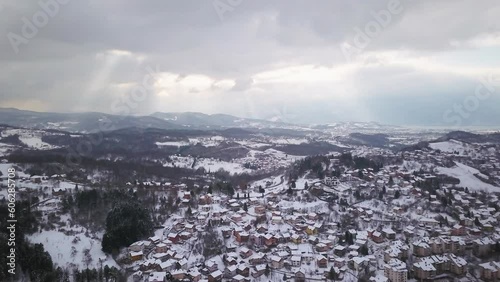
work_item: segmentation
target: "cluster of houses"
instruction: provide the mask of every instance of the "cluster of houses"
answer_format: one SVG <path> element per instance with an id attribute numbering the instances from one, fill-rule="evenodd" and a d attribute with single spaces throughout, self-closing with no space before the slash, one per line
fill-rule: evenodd
<path id="1" fill-rule="evenodd" d="M 384 213 L 374 207 L 354 205 L 348 207 L 341 213 L 366 223 L 371 227 L 359 229 L 341 227 L 339 223 L 327 219 L 332 211 L 324 202 L 315 198 L 290 205 L 283 204 L 291 196 L 279 191 L 268 192 L 262 197 L 233 197 L 203 193 L 195 198 L 185 186 L 176 186 L 175 191 L 185 207 L 194 207 L 191 216 L 177 217 L 169 222 L 163 233 L 146 241 L 134 243 L 129 249 L 129 256 L 136 269 L 135 277 L 140 281 L 165 281 L 171 276 L 177 279 L 189 278 L 193 281 L 252 281 L 258 279 L 268 281 L 268 275 L 284 275 L 297 281 L 327 278 L 334 271 L 339 279 L 349 276 L 358 277 L 368 269 L 380 271 L 370 281 L 406 281 L 410 278 L 425 280 L 443 276 L 464 277 L 468 274 L 468 262 L 464 257 L 471 255 L 481 258 L 488 258 L 496 251 L 500 236 L 497 229 L 500 213 L 489 205 L 499 199 L 493 194 L 488 195 L 487 200 L 479 200 L 478 196 L 463 190 L 453 190 L 453 201 L 457 203 L 444 212 L 440 198 L 448 195 L 453 187 L 445 186 L 432 196 L 414 184 L 418 181 L 432 181 L 436 176 L 431 174 L 416 176 L 398 166 L 384 167 L 379 173 L 369 169 L 362 170 L 363 178 L 358 177 L 359 172 L 352 171 L 339 177 L 329 177 L 323 180 L 325 186 L 342 195 L 352 195 L 355 190 L 371 195 L 369 191 L 386 189 L 385 199 L 394 199 L 397 190 L 404 197 L 413 200 L 392 205 Z M 210 258 L 192 258 L 188 250 L 205 230 L 206 225 L 215 226 L 223 240 L 223 255 Z M 483 263 L 477 268 L 484 279 L 494 280 L 499 274 L 498 263 Z M 456 216 L 448 216 L 443 222 L 443 214 L 455 212 Z M 351 238 L 348 244 L 346 235 Z"/>
<path id="2" fill-rule="evenodd" d="M 137 279 L 147 277 L 148 281 L 163 281 L 157 278 L 166 277 L 158 274 L 151 276 L 147 273 L 165 272 L 177 279 L 189 277 L 195 281 L 220 281 L 225 278 L 231 281 L 251 281 L 271 272 L 279 271 L 287 273 L 297 281 L 305 281 L 309 276 L 324 277 L 334 268 L 341 275 L 350 269 L 355 272 L 368 265 L 376 265 L 376 256 L 364 256 L 359 254 L 360 249 L 368 245 L 368 233 L 349 230 L 355 238 L 352 245 L 344 246 L 337 244 L 341 234 L 336 223 L 325 223 L 323 218 L 328 212 L 328 208 L 316 212 L 308 211 L 299 205 L 283 207 L 279 203 L 279 195 L 270 192 L 265 198 L 248 198 L 241 200 L 233 199 L 223 195 L 217 196 L 206 194 L 197 198 L 198 209 L 189 217 L 178 217 L 172 220 L 162 234 L 150 238 L 146 241 L 136 242 L 130 246 L 128 255 L 137 272 Z M 208 259 L 193 272 L 193 261 L 184 250 L 202 233 L 207 225 L 216 226 L 225 243 L 223 257 Z M 191 195 L 181 190 L 178 195 L 191 201 Z"/>
<path id="3" fill-rule="evenodd" d="M 499 202 L 494 193 L 484 195 L 461 189 L 454 184 L 443 184 L 433 195 L 421 187 L 419 183 L 433 182 L 440 176 L 428 171 L 428 167 L 414 165 L 420 163 L 444 166 L 456 161 L 493 172 L 500 166 L 484 166 L 490 161 L 494 164 L 499 162 L 494 154 L 451 153 L 424 149 L 395 154 L 389 151 L 377 152 L 391 158 L 403 158 L 404 164 L 386 166 L 376 171 L 370 168 L 345 170 L 337 177 L 328 175 L 320 181 L 310 180 L 312 189 L 298 189 L 300 200 L 283 189 L 266 189 L 265 193 L 255 190 L 250 197 L 247 191 L 236 191 L 244 197 L 208 193 L 208 186 L 203 187 L 201 195 L 194 195 L 185 184 L 174 184 L 167 182 L 126 183 L 131 187 L 140 186 L 175 194 L 180 200 L 179 214 L 170 216 L 163 230 L 147 240 L 136 242 L 126 250 L 135 281 L 161 282 L 172 279 L 196 281 L 268 281 L 283 275 L 295 281 L 306 281 L 326 279 L 334 272 L 337 280 L 352 276 L 358 278 L 367 273 L 376 273 L 369 281 L 406 281 L 411 278 L 425 280 L 440 277 L 467 277 L 470 263 L 465 257 L 475 256 L 481 263 L 473 265 L 481 279 L 493 281 L 500 278 L 500 263 L 484 261 L 500 252 L 499 210 L 491 204 Z M 195 251 L 195 246 L 205 233 L 208 225 L 214 227 L 222 242 L 220 248 L 222 254 L 206 257 Z M 326 194 L 335 194 L 349 201 L 342 207 L 326 202 L 317 196 L 310 196 L 315 188 Z M 22 180 L 39 185 L 50 180 L 64 180 L 64 175 L 34 176 Z M 381 207 L 362 204 L 378 197 L 384 191 Z M 340 223 L 345 216 L 353 219 L 356 224 L 347 226 Z M 66 188 L 53 187 L 52 195 L 65 194 Z M 443 207 L 443 197 L 454 204 Z M 412 173 L 423 167 L 426 172 Z M 334 213 L 338 215 L 334 221 L 330 215 Z"/>

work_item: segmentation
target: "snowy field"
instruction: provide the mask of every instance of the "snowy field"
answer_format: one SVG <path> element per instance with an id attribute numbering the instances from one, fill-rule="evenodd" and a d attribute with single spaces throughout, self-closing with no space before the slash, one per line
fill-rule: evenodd
<path id="1" fill-rule="evenodd" d="M 209 171 L 214 172 L 219 170 L 222 169 L 232 174 L 240 174 L 245 172 L 248 173 L 252 172 L 252 170 L 244 168 L 241 164 L 237 163 L 221 161 L 216 160 L 212 159 L 198 159 L 195 165 L 195 169 L 202 167 L 207 171 Z"/>
<path id="2" fill-rule="evenodd" d="M 11 151 L 16 149 L 16 146 L 8 144 L 2 143 L 0 143 L 0 156 L 4 156 L 8 154 Z"/>
<path id="3" fill-rule="evenodd" d="M 11 163 L 4 163 L 0 164 L 0 171 L 4 177 L 5 176 L 8 175 L 8 169 L 12 167 L 14 165 Z"/>
<path id="4" fill-rule="evenodd" d="M 54 148 L 55 147 L 51 145 L 42 141 L 41 137 L 37 136 L 34 136 L 30 137 L 21 137 L 19 138 L 21 142 L 22 142 L 30 148 L 42 150 L 46 150 Z"/>
<path id="5" fill-rule="evenodd" d="M 455 140 L 451 139 L 451 140 L 443 142 L 431 143 L 430 142 L 429 147 L 435 150 L 439 150 L 443 152 L 452 153 L 456 151 L 461 155 L 463 155 L 466 150 L 470 150 L 471 146 L 468 144 Z"/>
<path id="6" fill-rule="evenodd" d="M 206 147 L 212 147 L 220 145 L 220 143 L 226 140 L 226 138 L 222 136 L 214 136 L 210 137 L 206 137 L 190 138 L 189 139 L 190 144 L 195 145 L 199 143 Z"/>
<path id="7" fill-rule="evenodd" d="M 274 144 L 278 144 L 282 145 L 291 144 L 298 145 L 304 143 L 308 143 L 308 140 L 304 138 L 281 138 L 277 139 L 270 139 L 270 142 Z"/>
<path id="8" fill-rule="evenodd" d="M 199 168 L 203 167 L 206 171 L 215 172 L 222 169 L 232 174 L 248 172 L 249 174 L 252 170 L 244 168 L 241 164 L 232 162 L 221 161 L 214 159 L 202 158 L 198 158 L 193 168 L 194 158 L 192 157 L 186 157 L 176 156 L 172 157 L 172 161 L 164 164 L 165 167 L 170 167 L 191 168 L 195 170 Z"/>
<path id="9" fill-rule="evenodd" d="M 8 129 L 1 132 L 1 137 L 6 137 L 14 135 L 19 135 L 19 140 L 27 146 L 32 149 L 47 150 L 57 148 L 57 147 L 42 141 L 43 132 L 35 130 L 17 129 Z"/>
<path id="10" fill-rule="evenodd" d="M 42 243 L 46 251 L 48 251 L 56 265 L 63 267 L 71 267 L 76 266 L 80 269 L 93 268 L 100 268 L 101 264 L 100 261 L 102 261 L 102 266 L 108 265 L 110 267 L 114 266 L 115 267 L 120 268 L 114 260 L 109 256 L 102 252 L 100 240 L 93 239 L 86 236 L 85 235 L 84 231 L 78 230 L 75 235 L 66 235 L 59 231 L 52 230 L 50 231 L 44 231 L 28 236 L 28 240 L 33 243 Z M 85 250 L 88 249 L 88 256 L 85 255 Z"/>
<path id="11" fill-rule="evenodd" d="M 176 147 L 186 146 L 190 145 L 190 143 L 181 141 L 168 141 L 166 142 L 156 142 L 155 144 L 160 147 L 163 146 L 178 146 Z"/>
<path id="12" fill-rule="evenodd" d="M 239 140 L 235 142 L 243 146 L 251 148 L 259 148 L 267 146 L 270 146 L 270 144 L 268 143 L 257 142 L 245 140 Z"/>
<path id="13" fill-rule="evenodd" d="M 489 178 L 485 175 L 481 174 L 478 170 L 463 164 L 457 162 L 455 167 L 447 168 L 442 167 L 436 168 L 437 172 L 443 174 L 453 177 L 458 178 L 460 182 L 459 186 L 463 187 L 467 187 L 471 190 L 484 190 L 488 192 L 500 192 L 500 188 L 487 183 L 483 182 L 475 176 L 476 174 L 484 178 Z"/>

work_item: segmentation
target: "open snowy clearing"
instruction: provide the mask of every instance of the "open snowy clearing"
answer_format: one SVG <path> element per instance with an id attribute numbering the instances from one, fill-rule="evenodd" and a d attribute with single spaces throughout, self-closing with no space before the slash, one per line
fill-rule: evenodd
<path id="1" fill-rule="evenodd" d="M 35 136 L 30 137 L 22 136 L 23 137 L 19 137 L 20 141 L 24 143 L 26 145 L 31 148 L 43 150 L 46 150 L 55 148 L 55 147 L 49 144 L 42 141 L 41 137 Z"/>
<path id="2" fill-rule="evenodd" d="M 431 143 L 430 142 L 429 147 L 435 150 L 439 150 L 443 152 L 453 153 L 454 152 L 459 152 L 460 155 L 463 155 L 466 150 L 470 149 L 470 145 L 456 140 L 450 139 L 452 140 L 441 142 Z"/>
<path id="3" fill-rule="evenodd" d="M 437 172 L 443 174 L 453 177 L 458 178 L 460 182 L 459 186 L 463 187 L 467 187 L 471 190 L 484 190 L 490 192 L 500 192 L 500 187 L 494 186 L 490 184 L 483 182 L 475 176 L 476 174 L 482 177 L 487 178 L 485 175 L 481 174 L 478 170 L 463 164 L 457 162 L 455 167 L 447 168 L 442 167 L 436 168 Z"/>
<path id="4" fill-rule="evenodd" d="M 50 231 L 44 231 L 28 236 L 28 240 L 33 243 L 40 243 L 44 245 L 45 250 L 49 252 L 55 264 L 62 267 L 71 267 L 75 266 L 80 269 L 93 268 L 100 268 L 101 266 L 100 261 L 102 261 L 102 266 L 108 265 L 109 267 L 113 266 L 119 268 L 116 262 L 109 256 L 102 252 L 101 247 L 101 241 L 87 237 L 83 232 L 79 232 L 75 235 L 66 235 L 59 231 L 52 230 Z M 90 260 L 86 260 L 84 252 L 87 248 Z M 76 251 L 72 250 L 73 246 Z"/>

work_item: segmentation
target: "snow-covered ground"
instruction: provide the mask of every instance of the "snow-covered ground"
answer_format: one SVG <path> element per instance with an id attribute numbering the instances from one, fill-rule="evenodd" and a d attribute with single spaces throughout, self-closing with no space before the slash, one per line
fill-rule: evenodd
<path id="1" fill-rule="evenodd" d="M 430 142 L 429 147 L 435 150 L 439 150 L 443 152 L 451 153 L 455 152 L 459 152 L 460 155 L 463 155 L 466 150 L 470 149 L 470 145 L 456 140 L 450 139 L 452 140 L 441 142 L 431 143 Z"/>
<path id="2" fill-rule="evenodd" d="M 271 146 L 270 145 L 269 143 L 256 142 L 247 140 L 237 140 L 235 142 L 241 145 L 252 148 L 259 148 L 267 146 Z"/>
<path id="3" fill-rule="evenodd" d="M 494 186 L 490 184 L 483 182 L 474 175 L 478 175 L 483 178 L 488 178 L 486 175 L 482 174 L 476 169 L 468 166 L 461 163 L 456 162 L 456 166 L 450 168 L 440 167 L 436 168 L 436 172 L 457 178 L 460 180 L 459 186 L 463 187 L 467 187 L 471 190 L 484 190 L 490 192 L 500 192 L 500 187 Z"/>
<path id="4" fill-rule="evenodd" d="M 0 143 L 0 156 L 4 156 L 8 154 L 11 151 L 16 149 L 16 146 L 8 144 L 2 143 Z"/>
<path id="5" fill-rule="evenodd" d="M 176 147 L 186 146 L 190 145 L 190 143 L 181 141 L 168 141 L 166 142 L 156 142 L 155 144 L 160 147 L 163 146 L 178 146 Z"/>
<path id="6" fill-rule="evenodd" d="M 84 231 L 78 230 L 75 235 L 67 235 L 62 232 L 54 230 L 49 231 L 44 231 L 28 236 L 28 240 L 33 243 L 42 243 L 51 256 L 54 263 L 59 266 L 64 267 L 71 267 L 75 266 L 80 269 L 93 268 L 101 268 L 101 261 L 103 266 L 107 265 L 110 267 L 119 267 L 112 257 L 106 255 L 101 249 L 101 241 L 86 236 Z M 89 249 L 88 254 L 91 259 L 87 261 L 87 257 L 85 254 L 85 249 Z"/>
<path id="7" fill-rule="evenodd" d="M 404 160 L 402 165 L 401 166 L 402 168 L 408 170 L 406 171 L 412 172 L 420 170 L 422 168 L 422 164 L 416 161 L 410 161 Z"/>
<path id="8" fill-rule="evenodd" d="M 43 150 L 44 149 L 51 149 L 54 147 L 53 146 L 47 143 L 42 141 L 41 137 L 37 136 L 28 137 L 24 136 L 19 138 L 21 142 L 22 142 L 31 148 Z"/>
<path id="9" fill-rule="evenodd" d="M 277 139 L 271 139 L 270 142 L 276 144 L 294 144 L 296 145 L 304 143 L 308 143 L 308 140 L 304 138 L 281 138 Z"/>
<path id="10" fill-rule="evenodd" d="M 202 167 L 207 171 L 209 171 L 214 172 L 219 170 L 222 169 L 232 174 L 240 173 L 244 173 L 245 172 L 250 173 L 252 170 L 244 168 L 241 164 L 237 163 L 221 161 L 216 160 L 212 159 L 198 159 L 195 165 L 195 169 Z"/>
<path id="11" fill-rule="evenodd" d="M 232 174 L 241 173 L 247 172 L 248 173 L 252 171 L 243 167 L 241 163 L 222 161 L 214 159 L 202 158 L 196 159 L 196 162 L 193 168 L 193 164 L 195 160 L 193 157 L 188 157 L 176 156 L 172 158 L 172 162 L 166 163 L 163 165 L 166 167 L 172 167 L 191 168 L 195 170 L 203 167 L 206 171 L 215 172 L 222 169 Z"/>
<path id="12" fill-rule="evenodd" d="M 222 136 L 210 136 L 212 137 L 207 137 L 189 138 L 189 140 L 190 144 L 195 145 L 199 143 L 204 146 L 206 147 L 210 147 L 217 146 L 222 142 L 226 140 L 226 138 Z"/>
<path id="13" fill-rule="evenodd" d="M 27 146 L 32 149 L 47 150 L 56 148 L 57 147 L 42 141 L 42 136 L 47 133 L 42 131 L 37 130 L 21 129 L 7 129 L 1 132 L 1 137 L 6 137 L 14 135 L 19 135 L 19 140 Z"/>
<path id="14" fill-rule="evenodd" d="M 8 169 L 12 167 L 14 165 L 11 163 L 1 163 L 0 166 L 0 172 L 1 172 L 3 176 L 8 175 Z"/>

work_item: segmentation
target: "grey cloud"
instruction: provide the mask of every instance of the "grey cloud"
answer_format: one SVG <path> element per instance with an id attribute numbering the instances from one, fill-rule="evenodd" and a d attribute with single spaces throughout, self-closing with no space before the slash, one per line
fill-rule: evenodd
<path id="1" fill-rule="evenodd" d="M 240 115 L 251 113 L 257 117 L 268 117 L 269 112 L 282 107 L 282 97 L 289 95 L 288 109 L 296 120 L 322 121 L 359 118 L 357 109 L 328 94 L 343 91 L 327 85 L 257 85 L 252 77 L 258 73 L 292 65 L 309 65 L 333 67 L 345 64 L 346 60 L 339 47 L 342 42 L 351 41 L 356 35 L 355 28 L 363 29 L 374 18 L 373 14 L 387 7 L 388 0 L 362 1 L 323 0 L 319 1 L 284 1 L 244 0 L 220 19 L 211 0 L 201 1 L 188 0 L 182 1 L 153 0 L 144 2 L 111 0 L 107 1 L 87 0 L 81 1 L 71 0 L 27 43 L 19 46 L 20 54 L 15 54 L 7 37 L 8 32 L 21 34 L 23 17 L 31 18 L 40 8 L 38 1 L 18 1 L 8 0 L 4 6 L 0 20 L 0 93 L 4 103 L 21 99 L 42 101 L 48 109 L 56 111 L 89 110 L 109 111 L 111 102 L 121 95 L 126 95 L 127 88 L 112 87 L 117 84 L 140 83 L 146 66 L 159 66 L 162 71 L 178 74 L 178 82 L 191 74 L 202 74 L 217 80 L 233 80 L 236 84 L 226 93 L 200 97 L 198 89 L 186 97 L 174 92 L 164 98 L 152 94 L 136 111 L 143 113 L 176 110 L 223 112 Z M 364 52 L 407 51 L 416 56 L 438 56 L 459 48 L 450 45 L 451 40 L 463 42 L 484 34 L 500 31 L 500 3 L 494 0 L 474 1 L 420 1 L 400 0 L 403 10 L 401 14 L 393 16 L 390 24 L 365 48 Z M 454 99 L 470 92 L 475 82 L 466 76 L 419 71 L 407 66 L 391 66 L 379 58 L 371 57 L 365 61 L 365 66 L 352 74 L 352 86 L 366 100 L 359 102 L 371 112 L 360 118 L 373 118 L 382 121 L 392 121 L 387 113 L 404 114 L 400 110 L 409 100 L 420 106 L 432 101 L 426 97 L 434 96 L 443 105 L 453 104 Z M 419 117 L 422 111 L 407 111 L 412 117 L 401 116 L 400 120 L 409 123 L 430 123 L 437 120 L 441 110 L 427 106 L 426 110 L 433 113 L 426 118 Z M 102 60 L 102 55 L 111 50 L 131 51 L 132 56 L 122 56 L 113 61 Z M 482 114 L 490 120 L 495 116 L 488 113 L 499 108 L 487 103 Z M 323 92 L 323 101 L 312 100 L 308 97 Z M 186 103 L 193 98 L 201 99 L 199 103 Z M 482 122 L 478 113 L 478 122 Z"/>

